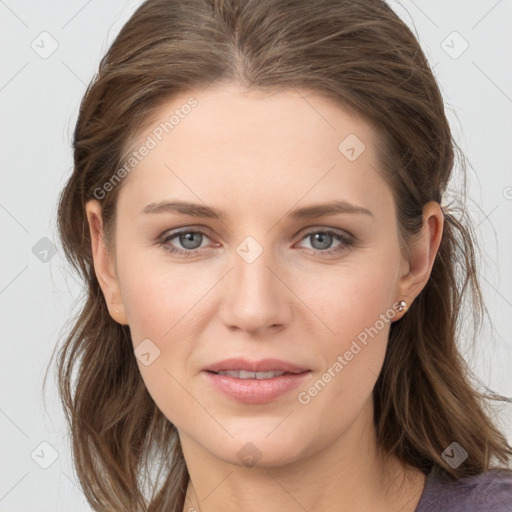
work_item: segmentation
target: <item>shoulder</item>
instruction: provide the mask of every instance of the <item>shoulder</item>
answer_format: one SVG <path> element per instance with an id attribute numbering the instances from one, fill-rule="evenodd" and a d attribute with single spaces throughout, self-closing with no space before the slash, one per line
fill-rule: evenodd
<path id="1" fill-rule="evenodd" d="M 458 479 L 454 479 L 442 473 L 433 471 L 428 475 L 423 492 L 415 512 L 485 512 L 491 510 L 495 512 L 512 512 L 512 471 L 504 469 L 495 468 L 478 475 Z"/>

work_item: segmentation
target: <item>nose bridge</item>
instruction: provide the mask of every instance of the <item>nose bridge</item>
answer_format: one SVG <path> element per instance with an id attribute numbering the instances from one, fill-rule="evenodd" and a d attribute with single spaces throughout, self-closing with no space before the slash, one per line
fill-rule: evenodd
<path id="1" fill-rule="evenodd" d="M 273 265 L 272 248 L 267 238 L 263 245 L 254 236 L 248 236 L 235 248 L 234 261 L 234 277 L 236 293 L 245 295 L 247 299 L 254 301 L 257 300 L 264 300 L 268 304 L 277 291 L 276 289 L 275 277 L 269 269 Z"/>
<path id="2" fill-rule="evenodd" d="M 266 327 L 285 323 L 288 319 L 285 288 L 275 274 L 275 268 L 279 267 L 269 241 L 271 237 L 266 237 L 265 246 L 253 236 L 248 236 L 236 246 L 233 256 L 233 267 L 228 294 L 224 297 L 223 320 L 228 325 L 235 325 L 245 330 L 258 330 Z"/>

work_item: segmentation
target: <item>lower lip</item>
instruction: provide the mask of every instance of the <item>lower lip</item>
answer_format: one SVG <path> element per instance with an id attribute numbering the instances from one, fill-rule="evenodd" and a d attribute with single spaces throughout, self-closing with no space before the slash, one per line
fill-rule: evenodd
<path id="1" fill-rule="evenodd" d="M 284 395 L 300 385 L 311 372 L 307 371 L 297 374 L 293 374 L 289 373 L 266 379 L 241 379 L 224 375 L 219 375 L 211 372 L 205 371 L 205 373 L 210 382 L 215 388 L 231 398 L 239 402 L 251 404 L 257 404 L 266 403 L 276 399 Z"/>

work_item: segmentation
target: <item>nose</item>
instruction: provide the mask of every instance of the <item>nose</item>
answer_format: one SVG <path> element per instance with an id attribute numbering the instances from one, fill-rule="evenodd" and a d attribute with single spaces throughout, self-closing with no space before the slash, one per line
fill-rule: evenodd
<path id="1" fill-rule="evenodd" d="M 263 335 L 266 331 L 273 332 L 289 324 L 292 314 L 292 300 L 293 295 L 286 285 L 286 276 L 279 270 L 280 266 L 267 255 L 271 252 L 265 250 L 253 261 L 247 260 L 235 252 L 233 259 L 233 267 L 228 276 L 223 293 L 220 311 L 221 320 L 231 330 L 241 330 L 252 334 Z"/>

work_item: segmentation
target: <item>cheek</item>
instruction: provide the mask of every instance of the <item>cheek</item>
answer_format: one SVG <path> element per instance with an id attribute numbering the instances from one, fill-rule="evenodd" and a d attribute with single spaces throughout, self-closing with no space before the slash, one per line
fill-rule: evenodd
<path id="1" fill-rule="evenodd" d="M 159 344 L 176 337 L 176 333 L 183 330 L 185 326 L 192 332 L 197 323 L 198 304 L 209 288 L 213 286 L 215 276 L 209 275 L 208 271 L 197 266 L 191 266 L 172 264 L 159 254 L 154 258 L 155 251 L 127 252 L 131 256 L 118 259 L 119 274 L 123 298 L 133 339 L 135 345 L 142 339 L 149 337 Z"/>
<path id="2" fill-rule="evenodd" d="M 317 329 L 318 334 L 323 335 L 326 340 L 330 337 L 332 341 L 346 341 L 355 337 L 366 328 L 374 325 L 381 315 L 387 312 L 388 316 L 392 316 L 392 306 L 396 299 L 397 274 L 396 265 L 390 262 L 397 261 L 391 257 L 384 261 L 379 261 L 375 258 L 367 257 L 358 261 L 354 258 L 350 263 L 342 264 L 338 267 L 327 268 L 313 275 L 303 275 L 297 282 L 294 290 L 308 308 L 315 313 L 316 321 L 320 323 L 321 332 Z"/>
<path id="3" fill-rule="evenodd" d="M 159 254 L 155 259 L 155 251 L 132 251 L 124 251 L 117 261 L 119 278 L 133 345 L 137 356 L 139 345 L 149 348 L 151 363 L 146 367 L 143 359 L 137 358 L 139 369 L 148 391 L 160 408 L 172 422 L 180 420 L 172 416 L 173 411 L 187 410 L 190 406 L 190 397 L 182 386 L 190 372 L 198 370 L 190 367 L 190 362 L 205 329 L 205 309 L 208 305 L 208 292 L 220 278 L 208 268 L 195 265 L 182 265 L 172 264 Z"/>
<path id="4" fill-rule="evenodd" d="M 331 268 L 328 278 L 323 279 L 317 275 L 315 279 L 303 281 L 298 292 L 304 298 L 304 302 L 316 313 L 321 322 L 315 330 L 309 325 L 310 332 L 316 332 L 315 341 L 316 345 L 315 350 L 323 355 L 325 366 L 303 390 L 306 394 L 301 403 L 313 403 L 335 422 L 341 406 L 347 413 L 350 409 L 354 414 L 363 404 L 371 393 L 381 369 L 385 356 L 390 326 L 394 315 L 393 303 L 395 302 L 396 270 L 393 262 L 398 260 L 391 258 L 380 262 L 376 258 L 365 262 L 338 268 L 335 273 Z M 337 404 L 338 408 L 330 408 L 329 404 Z"/>
<path id="5" fill-rule="evenodd" d="M 188 362 L 197 345 L 202 329 L 197 320 L 198 301 L 205 292 L 204 288 L 187 278 L 186 274 L 168 266 L 143 263 L 138 266 L 134 264 L 135 257 L 129 264 L 138 271 L 128 272 L 128 263 L 119 266 L 125 270 L 122 289 L 132 341 L 136 354 L 150 352 L 150 364 L 146 365 L 143 357 L 137 357 L 137 363 L 148 392 L 169 421 L 180 427 L 189 414 L 183 413 L 191 408 L 191 399 L 186 390 L 188 386 L 185 378 Z M 202 411 L 195 410 L 196 417 Z M 148 347 L 141 351 L 138 346 Z"/>

